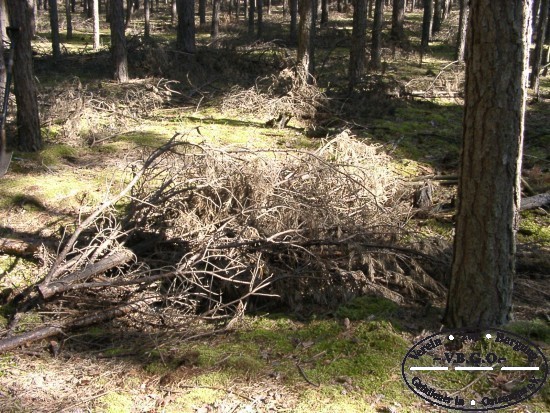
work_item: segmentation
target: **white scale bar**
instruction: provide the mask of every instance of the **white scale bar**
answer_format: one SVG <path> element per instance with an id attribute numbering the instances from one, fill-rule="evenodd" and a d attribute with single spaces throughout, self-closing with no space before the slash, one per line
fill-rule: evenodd
<path id="1" fill-rule="evenodd" d="M 494 369 L 491 367 L 456 367 L 453 369 L 457 370 L 466 371 L 490 371 Z"/>
<path id="2" fill-rule="evenodd" d="M 501 370 L 518 371 L 538 371 L 539 369 L 539 367 L 502 367 Z"/>
<path id="3" fill-rule="evenodd" d="M 448 367 L 410 367 L 411 372 L 412 371 L 427 370 L 437 370 L 435 371 L 441 370 L 445 370 L 445 371 L 449 369 Z"/>

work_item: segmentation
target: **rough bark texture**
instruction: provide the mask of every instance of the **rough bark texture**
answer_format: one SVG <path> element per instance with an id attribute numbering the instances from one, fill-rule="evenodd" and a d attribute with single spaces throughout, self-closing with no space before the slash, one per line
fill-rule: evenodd
<path id="1" fill-rule="evenodd" d="M 445 322 L 449 327 L 485 327 L 504 324 L 509 321 L 515 265 L 515 235 L 518 223 L 518 210 L 520 206 L 520 174 L 526 92 L 529 2 L 522 0 L 510 0 L 499 2 L 492 0 L 476 0 L 471 2 L 467 44 L 468 50 L 466 75 L 465 106 L 458 199 L 458 208 L 451 283 L 449 292 Z"/>
<path id="2" fill-rule="evenodd" d="M 257 2 L 257 38 L 261 38 L 263 34 L 263 0 L 256 0 Z"/>
<path id="3" fill-rule="evenodd" d="M 309 58 L 310 44 L 311 16 L 312 0 L 299 0 L 299 32 L 297 56 L 298 64 L 298 71 L 303 78 L 307 78 L 309 75 Z"/>
<path id="4" fill-rule="evenodd" d="M 195 53 L 196 49 L 195 34 L 194 7 L 194 0 L 177 0 L 178 21 L 177 36 L 177 45 L 180 50 L 187 53 Z"/>
<path id="5" fill-rule="evenodd" d="M 72 17 L 71 4 L 70 0 L 65 0 L 65 4 L 66 24 L 66 39 L 71 41 L 73 32 L 72 23 Z"/>
<path id="6" fill-rule="evenodd" d="M 541 64 L 543 55 L 543 46 L 546 35 L 546 30 L 548 18 L 549 6 L 549 0 L 542 0 L 540 6 L 540 10 L 537 28 L 536 38 L 530 80 L 530 87 L 534 89 L 536 95 L 538 96 L 539 92 Z"/>
<path id="7" fill-rule="evenodd" d="M 61 54 L 60 46 L 59 29 L 58 13 L 57 0 L 48 0 L 49 4 L 49 13 L 50 23 L 52 42 L 52 51 L 54 59 L 58 59 Z"/>
<path id="8" fill-rule="evenodd" d="M 99 14 L 99 0 L 93 0 L 93 7 L 92 5 L 93 11 L 93 48 L 94 50 L 98 50 L 100 46 L 100 37 Z"/>
<path id="9" fill-rule="evenodd" d="M 127 49 L 126 42 L 124 24 L 124 13 L 122 0 L 111 0 L 111 18 L 110 22 L 111 40 L 111 56 L 113 67 L 113 79 L 120 82 L 124 82 L 128 81 Z"/>
<path id="10" fill-rule="evenodd" d="M 33 64 L 31 42 L 33 31 L 30 22 L 34 21 L 34 8 L 32 0 L 7 0 L 11 26 L 19 28 L 15 46 L 13 76 L 17 110 L 18 146 L 21 151 L 36 151 L 42 149 L 42 141 L 40 127 L 37 94 L 33 72 Z"/>
<path id="11" fill-rule="evenodd" d="M 150 16 L 151 6 L 150 1 L 152 0 L 144 0 L 144 37 L 149 39 L 150 35 Z"/>
<path id="12" fill-rule="evenodd" d="M 457 45 L 456 60 L 464 61 L 465 55 L 466 38 L 467 30 L 468 25 L 467 25 L 469 9 L 467 2 L 467 0 L 459 0 L 459 23 L 457 39 Z"/>
<path id="13" fill-rule="evenodd" d="M 399 42 L 405 40 L 404 26 L 405 10 L 405 0 L 393 0 L 392 21 L 391 33 L 390 34 L 392 40 Z"/>
<path id="14" fill-rule="evenodd" d="M 289 0 L 290 16 L 290 40 L 294 43 L 297 39 L 297 28 L 298 4 L 298 0 Z"/>
<path id="15" fill-rule="evenodd" d="M 219 24 L 220 4 L 220 0 L 213 0 L 212 13 L 211 35 L 212 38 L 217 38 L 219 34 Z"/>
<path id="16" fill-rule="evenodd" d="M 424 8 L 422 30 L 421 47 L 424 52 L 427 48 L 431 39 L 431 31 L 433 11 L 433 0 L 424 0 Z"/>
<path id="17" fill-rule="evenodd" d="M 367 17 L 367 0 L 355 0 L 354 4 L 353 21 L 352 38 L 350 52 L 349 77 L 349 88 L 352 89 L 363 74 L 364 73 L 366 54 L 366 39 Z"/>
<path id="18" fill-rule="evenodd" d="M 381 65 L 381 39 L 383 20 L 383 10 L 384 4 L 383 0 L 375 0 L 374 15 L 373 27 L 372 32 L 371 54 L 370 65 L 369 63 L 370 68 L 374 70 L 378 70 Z"/>

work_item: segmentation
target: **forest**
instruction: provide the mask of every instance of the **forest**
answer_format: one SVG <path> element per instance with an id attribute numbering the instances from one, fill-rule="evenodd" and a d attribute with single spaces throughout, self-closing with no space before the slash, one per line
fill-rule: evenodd
<path id="1" fill-rule="evenodd" d="M 550 1 L 539 0 L 0 0 L 0 88 L 2 95 L 0 166 L 0 412 L 441 412 L 450 410 L 526 412 L 550 412 L 550 386 L 547 382 L 550 331 Z"/>

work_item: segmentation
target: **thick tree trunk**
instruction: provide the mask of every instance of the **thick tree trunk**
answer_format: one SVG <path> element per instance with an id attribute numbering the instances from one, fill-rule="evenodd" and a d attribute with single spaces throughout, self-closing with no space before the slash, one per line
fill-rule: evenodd
<path id="1" fill-rule="evenodd" d="M 383 20 L 383 10 L 384 4 L 383 0 L 375 0 L 375 5 L 373 26 L 372 33 L 371 53 L 371 57 L 369 65 L 372 70 L 378 70 L 381 65 L 381 39 Z"/>
<path id="2" fill-rule="evenodd" d="M 249 0 L 249 5 L 248 24 L 248 34 L 253 36 L 254 32 L 254 22 L 255 8 L 255 4 L 256 0 Z"/>
<path id="3" fill-rule="evenodd" d="M 325 26 L 328 24 L 329 16 L 329 7 L 328 0 L 321 0 L 321 17 L 320 22 L 321 26 Z"/>
<path id="4" fill-rule="evenodd" d="M 113 78 L 120 82 L 128 82 L 127 50 L 125 34 L 123 0 L 111 0 L 111 19 L 110 23 L 111 39 L 111 55 L 113 67 Z"/>
<path id="5" fill-rule="evenodd" d="M 72 39 L 72 34 L 73 30 L 72 25 L 72 16 L 70 0 L 65 0 L 65 4 L 66 24 L 66 37 L 67 41 Z"/>
<path id="6" fill-rule="evenodd" d="M 366 40 L 367 18 L 367 0 L 355 0 L 354 6 L 352 35 L 350 53 L 349 76 L 349 90 L 353 89 L 357 82 L 363 74 L 365 66 L 366 52 Z"/>
<path id="7" fill-rule="evenodd" d="M 516 248 L 515 241 L 520 203 L 520 177 L 527 76 L 529 3 L 523 0 L 508 0 L 502 3 L 491 0 L 471 1 L 467 45 L 465 102 L 456 230 L 451 282 L 444 321 L 450 327 L 486 327 L 505 324 L 510 320 Z"/>
<path id="8" fill-rule="evenodd" d="M 99 0 L 93 0 L 93 5 L 92 3 L 93 11 L 93 48 L 94 50 L 98 50 L 100 46 L 100 38 L 99 15 Z"/>
<path id="9" fill-rule="evenodd" d="M 289 0 L 290 18 L 290 38 L 291 42 L 295 42 L 297 39 L 297 32 L 298 0 Z"/>
<path id="10" fill-rule="evenodd" d="M 199 23 L 201 27 L 206 25 L 206 0 L 199 0 L 199 6 L 198 4 L 199 10 Z M 218 17 L 219 15 L 219 5 L 218 7 Z M 218 21 L 218 26 L 219 24 L 219 19 Z"/>
<path id="11" fill-rule="evenodd" d="M 459 23 L 457 39 L 457 50 L 455 58 L 460 61 L 464 61 L 465 55 L 466 37 L 467 31 L 468 13 L 469 9 L 468 7 L 467 0 L 459 0 L 459 5 L 460 9 L 459 14 Z"/>
<path id="12" fill-rule="evenodd" d="M 7 77 L 6 67 L 4 59 L 4 49 L 3 45 L 4 41 L 8 41 L 6 32 L 6 28 L 9 24 L 6 19 L 7 17 L 7 7 L 4 0 L 0 0 L 0 89 L 5 89 Z M 3 140 L 0 144 L 3 145 L 6 143 Z M 3 147 L 0 150 L 4 151 L 7 149 Z M 5 131 L 1 131 L 1 133 L 5 133 Z"/>
<path id="13" fill-rule="evenodd" d="M 31 21 L 34 21 L 34 6 L 32 0 L 8 0 L 7 4 L 9 12 L 10 25 L 19 29 L 15 41 L 13 76 L 14 80 L 14 89 L 17 107 L 18 146 L 20 150 L 30 152 L 40 150 L 42 146 L 42 140 L 40 126 L 37 96 L 37 92 L 34 79 L 31 40 L 33 35 Z"/>
<path id="14" fill-rule="evenodd" d="M 530 83 L 530 87 L 535 91 L 535 95 L 539 96 L 540 78 L 541 65 L 543 54 L 543 46 L 546 35 L 546 31 L 549 9 L 549 0 L 542 0 L 540 6 L 540 12 L 537 27 L 537 31 L 534 51 L 531 68 Z"/>
<path id="15" fill-rule="evenodd" d="M 150 1 L 152 0 L 144 0 L 144 36 L 146 39 L 150 38 L 150 12 L 151 6 Z"/>
<path id="16" fill-rule="evenodd" d="M 54 59 L 58 60 L 61 55 L 60 45 L 59 30 L 58 11 L 57 4 L 57 0 L 49 0 L 49 11 L 50 23 L 52 42 L 52 51 Z"/>
<path id="17" fill-rule="evenodd" d="M 261 38 L 263 34 L 263 0 L 256 0 L 257 2 L 257 38 Z"/>
<path id="18" fill-rule="evenodd" d="M 298 66 L 297 68 L 299 75 L 303 81 L 310 83 L 312 74 L 311 68 L 312 66 L 311 62 L 313 49 L 313 45 L 311 43 L 311 30 L 313 25 L 312 20 L 313 12 L 313 0 L 299 0 L 298 4 L 299 6 L 299 25 L 298 50 L 297 54 Z"/>
<path id="19" fill-rule="evenodd" d="M 392 21 L 391 34 L 391 39 L 397 42 L 402 42 L 405 38 L 404 28 L 405 8 L 405 0 L 393 0 Z"/>
<path id="20" fill-rule="evenodd" d="M 219 33 L 219 22 L 220 4 L 220 0 L 213 0 L 212 14 L 211 33 L 211 37 L 214 39 L 218 37 Z"/>
<path id="21" fill-rule="evenodd" d="M 178 0 L 177 10 L 178 14 L 177 44 L 180 50 L 187 53 L 196 53 L 195 31 L 194 8 L 194 0 Z"/>
<path id="22" fill-rule="evenodd" d="M 441 29 L 442 20 L 441 19 L 442 1 L 440 0 L 434 0 L 433 10 L 432 31 L 432 35 L 439 32 Z"/>
<path id="23" fill-rule="evenodd" d="M 422 53 L 424 53 L 428 47 L 431 39 L 431 35 L 432 29 L 431 31 L 433 12 L 433 0 L 424 0 L 424 10 L 423 17 L 422 32 L 421 45 Z"/>

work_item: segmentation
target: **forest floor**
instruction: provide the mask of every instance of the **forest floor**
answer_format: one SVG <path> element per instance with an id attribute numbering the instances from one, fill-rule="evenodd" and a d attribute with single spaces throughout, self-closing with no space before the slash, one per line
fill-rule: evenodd
<path id="1" fill-rule="evenodd" d="M 331 22 L 318 33 L 318 87 L 340 111 L 322 111 L 313 119 L 291 119 L 285 128 L 273 128 L 267 123 L 278 115 L 265 106 L 276 100 L 253 100 L 284 83 L 295 49 L 276 39 L 289 37 L 279 7 L 273 7 L 273 15 L 267 16 L 264 43 L 249 38 L 242 23 L 224 22 L 220 39 L 211 45 L 207 28 L 197 31 L 199 51 L 192 59 L 174 51 L 174 32 L 166 18 L 155 17 L 152 40 L 142 41 L 139 12 L 129 30 L 130 83 L 120 85 L 109 80 L 108 31 L 105 25 L 101 51 L 91 51 L 90 21 L 79 16 L 73 41 L 62 41 L 66 52 L 58 63 L 50 60 L 46 16 L 39 19 L 35 67 L 41 110 L 45 149 L 33 154 L 15 152 L 8 174 L 0 180 L 0 236 L 44 244 L 47 251 L 55 251 L 67 230 L 118 189 L 127 178 L 130 166 L 146 152 L 167 142 L 177 132 L 193 143 L 206 143 L 221 148 L 316 150 L 342 130 L 390 155 L 389 171 L 409 180 L 422 175 L 456 175 L 461 133 L 463 68 L 452 63 L 454 23 L 448 23 L 435 38 L 421 65 L 416 47 L 421 16 L 419 12 L 407 15 L 409 46 L 395 49 L 386 38 L 383 71 L 368 75 L 360 91 L 347 96 L 341 92 L 345 84 L 351 13 L 331 13 Z M 232 328 L 218 331 L 212 323 L 196 320 L 178 331 L 143 326 L 135 315 L 71 332 L 55 340 L 38 342 L 0 356 L 0 412 L 401 412 L 444 411 L 423 401 L 407 389 L 401 378 L 401 360 L 418 338 L 440 329 L 445 297 L 429 305 L 400 304 L 378 297 L 358 297 L 333 309 L 312 306 L 244 314 Z M 506 328 L 531 339 L 550 355 L 550 298 L 547 287 L 550 275 L 550 215 L 541 209 L 523 213 L 518 236 L 518 279 L 515 284 L 514 321 Z M 538 100 L 529 99 L 522 175 L 533 193 L 547 192 L 550 186 L 550 77 L 545 77 Z M 0 255 L 0 336 L 7 334 L 13 310 L 9 300 L 44 276 L 48 266 L 44 248 L 35 257 Z M 452 213 L 416 217 L 408 221 L 409 230 L 450 246 L 453 234 Z M 550 388 L 548 384 L 536 396 L 507 412 L 545 412 L 550 410 Z M 50 309 L 37 309 L 18 320 L 17 333 L 34 329 L 51 316 Z M 434 203 L 452 202 L 457 187 L 435 184 Z M 63 301 L 56 310 L 63 315 Z"/>

